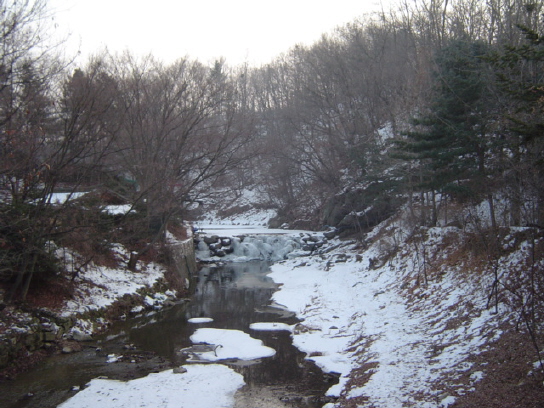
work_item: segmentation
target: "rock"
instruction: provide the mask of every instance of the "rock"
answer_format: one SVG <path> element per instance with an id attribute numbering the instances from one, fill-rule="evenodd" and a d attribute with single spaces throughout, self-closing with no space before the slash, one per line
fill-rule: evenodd
<path id="1" fill-rule="evenodd" d="M 72 347 L 68 346 L 64 346 L 62 349 L 62 353 L 65 354 L 70 354 L 74 352 L 74 349 Z"/>
<path id="2" fill-rule="evenodd" d="M 324 232 L 323 234 L 326 239 L 333 239 L 337 234 L 337 230 L 335 229 Z"/>
<path id="3" fill-rule="evenodd" d="M 74 330 L 72 333 L 72 337 L 74 340 L 82 342 L 91 341 L 93 340 L 92 336 L 89 334 L 78 330 Z"/>
<path id="4" fill-rule="evenodd" d="M 43 332 L 43 341 L 48 342 L 52 342 L 56 340 L 56 333 L 47 331 L 49 332 Z"/>
<path id="5" fill-rule="evenodd" d="M 306 333 L 315 330 L 315 329 L 300 323 L 297 323 L 294 328 L 293 332 L 295 335 L 303 333 Z"/>
<path id="6" fill-rule="evenodd" d="M 187 369 L 181 366 L 180 367 L 176 367 L 173 369 L 173 373 L 178 374 L 182 374 L 187 372 Z"/>
<path id="7" fill-rule="evenodd" d="M 218 242 L 219 242 L 219 237 L 216 235 L 214 235 L 212 236 L 207 237 L 209 236 L 204 237 L 204 242 L 208 245 L 214 244 Z"/>
<path id="8" fill-rule="evenodd" d="M 215 243 L 209 244 L 209 249 L 212 251 L 216 251 L 221 249 L 222 247 L 222 246 L 221 242 L 219 242 Z"/>
<path id="9" fill-rule="evenodd" d="M 314 251 L 316 249 L 316 245 L 313 243 L 309 244 L 307 244 L 302 246 L 302 250 L 305 251 Z"/>

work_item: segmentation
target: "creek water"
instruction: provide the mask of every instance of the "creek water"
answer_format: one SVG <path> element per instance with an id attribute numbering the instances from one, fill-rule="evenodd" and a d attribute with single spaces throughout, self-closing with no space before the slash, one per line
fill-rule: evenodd
<path id="1" fill-rule="evenodd" d="M 71 354 L 59 354 L 48 358 L 30 371 L 20 375 L 14 380 L 0 385 L 0 406 L 7 408 L 37 408 L 54 407 L 75 394 L 77 387 L 81 388 L 93 378 L 102 376 L 114 379 L 127 380 L 144 376 L 151 372 L 157 372 L 186 363 L 186 356 L 179 350 L 193 345 L 189 338 L 198 328 L 207 327 L 241 330 L 262 341 L 266 346 L 275 348 L 276 355 L 250 362 L 238 361 L 228 361 L 227 365 L 244 376 L 246 384 L 237 394 L 237 407 L 321 407 L 327 402 L 324 396 L 327 389 L 337 381 L 336 377 L 325 374 L 292 345 L 290 333 L 286 331 L 256 331 L 249 328 L 252 322 L 278 322 L 293 324 L 297 321 L 294 315 L 271 304 L 271 296 L 278 286 L 267 276 L 269 264 L 262 262 L 231 263 L 220 267 L 203 267 L 194 281 L 195 291 L 191 301 L 150 315 L 115 324 L 107 334 L 91 343 L 84 343 L 82 351 Z M 212 317 L 214 322 L 194 324 L 187 321 L 195 317 Z M 112 353 L 119 357 L 118 361 L 111 363 L 106 362 Z"/>

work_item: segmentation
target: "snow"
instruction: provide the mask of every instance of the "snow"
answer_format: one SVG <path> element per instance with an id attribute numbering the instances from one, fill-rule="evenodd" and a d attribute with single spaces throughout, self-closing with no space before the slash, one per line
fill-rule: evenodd
<path id="1" fill-rule="evenodd" d="M 237 330 L 206 328 L 200 328 L 190 338 L 193 343 L 198 344 L 206 344 L 214 346 L 212 351 L 196 352 L 199 359 L 210 361 L 217 361 L 229 359 L 250 360 L 272 356 L 277 352 L 273 349 L 263 345 L 262 341 L 254 338 L 244 332 Z"/>
<path id="2" fill-rule="evenodd" d="M 225 237 L 230 236 L 232 252 L 220 257 L 213 255 L 208 246 L 204 241 L 200 241 L 197 248 L 196 255 L 198 259 L 209 262 L 213 261 L 246 262 L 254 260 L 265 260 L 274 262 L 291 257 L 298 257 L 308 252 L 300 250 L 305 243 L 302 238 L 311 234 L 307 231 L 299 230 L 265 229 L 267 228 L 245 226 L 236 228 L 223 226 L 224 227 L 210 226 L 199 233 L 199 237 L 210 236 L 216 236 Z M 324 239 L 322 235 L 316 239 Z"/>
<path id="3" fill-rule="evenodd" d="M 76 284 L 73 295 L 64 303 L 58 313 L 60 316 L 67 317 L 87 315 L 89 311 L 96 311 L 109 306 L 125 295 L 133 295 L 146 288 L 151 289 L 155 283 L 164 278 L 165 268 L 159 264 L 138 262 L 134 271 L 130 271 L 125 266 L 130 256 L 129 252 L 120 244 L 112 244 L 112 250 L 119 265 L 118 267 L 109 267 L 97 265 L 92 262 L 87 262 L 77 253 L 64 248 L 56 248 L 56 256 L 66 267 L 68 272 L 76 275 L 74 280 Z M 68 335 L 76 340 L 90 340 L 95 332 L 102 330 L 109 324 L 103 319 L 90 320 L 78 318 Z M 163 293 L 156 292 L 143 298 L 143 305 L 137 305 L 131 309 L 131 313 L 136 314 L 143 312 L 146 306 L 153 309 L 158 309 L 169 300 L 176 301 L 176 293 L 170 290 Z"/>
<path id="4" fill-rule="evenodd" d="M 380 259 L 385 243 L 377 240 L 365 251 L 360 252 L 359 258 L 351 257 L 345 262 L 334 262 L 335 256 L 330 256 L 328 262 L 316 257 L 306 258 L 304 264 L 300 260 L 293 259 L 272 265 L 271 278 L 282 286 L 273 296 L 274 301 L 295 312 L 304 321 L 293 330 L 293 343 L 326 372 L 340 373 L 340 383 L 330 388 L 327 395 L 339 396 L 342 392 L 350 398 L 365 397 L 368 406 L 393 408 L 408 405 L 423 407 L 436 407 L 436 401 L 440 401 L 441 406 L 447 406 L 455 402 L 455 395 L 448 395 L 434 388 L 434 384 L 444 377 L 453 382 L 472 367 L 466 360 L 469 356 L 480 353 L 488 340 L 499 336 L 501 332 L 490 329 L 496 326 L 497 316 L 486 310 L 486 296 L 478 296 L 470 282 L 461 282 L 455 271 L 449 271 L 441 281 L 414 288 L 415 301 L 404 296 L 403 282 L 417 267 L 409 248 L 401 248 L 381 267 L 370 269 L 370 260 Z M 365 363 L 369 364 L 370 379 L 362 386 L 346 389 L 351 371 Z M 452 311 L 457 309 L 463 314 L 465 304 L 470 303 L 475 307 L 471 318 L 450 329 L 446 326 L 458 316 Z M 446 234 L 452 233 L 446 228 L 436 228 L 429 231 L 427 245 L 439 245 Z M 345 244 L 337 253 L 353 253 L 355 249 Z M 460 395 L 467 390 L 460 384 L 455 384 L 451 387 Z M 482 373 L 471 377 L 472 384 L 482 378 Z"/>
<path id="5" fill-rule="evenodd" d="M 213 318 L 202 317 L 200 318 L 191 318 L 187 320 L 189 321 L 187 322 L 196 324 L 213 322 Z"/>
<path id="6" fill-rule="evenodd" d="M 53 193 L 49 195 L 49 201 L 53 204 L 63 204 L 69 200 L 74 200 L 88 193 L 86 192 L 68 192 L 66 193 Z"/>
<path id="7" fill-rule="evenodd" d="M 91 268 L 83 273 L 77 278 L 81 283 L 75 296 L 67 302 L 64 308 L 63 315 L 66 316 L 78 313 L 83 313 L 90 310 L 96 310 L 108 306 L 125 294 L 133 294 L 139 289 L 148 286 L 152 286 L 158 279 L 163 277 L 164 271 L 157 265 L 149 265 L 145 271 L 130 273 L 121 269 L 117 269 L 105 267 L 99 267 Z M 147 296 L 146 303 L 153 305 L 156 300 Z"/>
<path id="8" fill-rule="evenodd" d="M 244 385 L 243 377 L 226 366 L 213 364 L 209 365 L 185 365 L 186 373 L 178 374 L 171 370 L 150 374 L 145 377 L 125 382 L 106 379 L 93 379 L 86 388 L 58 407 L 65 408 L 94 408 L 98 406 L 102 408 L 148 407 L 163 408 L 220 408 L 233 406 L 234 401 L 233 397 L 236 390 Z M 222 381 L 217 381 L 218 377 Z"/>
<path id="9" fill-rule="evenodd" d="M 112 215 L 125 214 L 134 211 L 132 207 L 134 207 L 133 206 L 129 204 L 124 204 L 126 205 L 108 205 L 104 207 L 103 211 L 107 212 L 107 213 Z"/>
<path id="10" fill-rule="evenodd" d="M 273 322 L 258 322 L 250 324 L 250 329 L 258 331 L 292 331 L 292 327 L 288 325 L 283 323 Z"/>
<path id="11" fill-rule="evenodd" d="M 266 205 L 266 196 L 257 188 L 245 188 L 241 190 L 235 190 L 229 187 L 220 192 L 215 190 L 221 197 L 220 203 L 207 203 L 212 205 L 207 207 L 206 214 L 202 223 L 209 224 L 232 226 L 264 226 L 268 225 L 269 220 L 277 215 L 277 211 L 273 209 L 265 209 Z M 226 217 L 227 213 L 232 213 Z M 225 204 L 231 201 L 231 204 Z M 221 209 L 218 212 L 217 208 Z"/>
<path id="12" fill-rule="evenodd" d="M 484 351 L 487 344 L 500 336 L 499 318 L 508 319 L 507 313 L 494 314 L 486 308 L 487 298 L 481 288 L 490 285 L 485 276 L 467 278 L 455 265 L 447 266 L 425 284 L 421 278 L 421 258 L 414 247 L 403 239 L 408 233 L 400 223 L 394 227 L 383 225 L 367 237 L 370 243 L 364 250 L 355 242 L 330 241 L 327 245 L 334 250 L 318 255 L 287 259 L 273 264 L 269 277 L 282 286 L 273 296 L 274 303 L 296 313 L 301 323 L 292 326 L 275 323 L 258 322 L 251 325 L 251 330 L 289 330 L 292 334 L 293 344 L 325 371 L 340 374 L 340 382 L 328 390 L 328 395 L 363 399 L 365 406 L 392 408 L 411 406 L 426 408 L 451 405 L 485 376 L 485 372 L 473 370 L 468 358 Z M 193 407 L 233 406 L 232 393 L 244 383 L 227 367 L 212 364 L 205 366 L 187 365 L 188 372 L 182 375 L 165 372 L 124 383 L 96 380 L 62 407 L 84 407 L 100 398 L 111 406 L 171 406 L 170 394 L 177 394 L 177 403 Z M 196 343 L 210 346 L 194 353 L 199 359 L 214 362 L 226 359 L 250 360 L 274 355 L 275 351 L 248 334 L 234 330 L 199 328 L 190 339 Z M 273 232 L 259 227 L 223 226 L 203 226 L 204 233 L 232 237 L 249 234 L 253 237 L 246 242 L 255 248 L 255 255 L 267 248 L 271 254 L 284 251 L 289 240 L 294 240 L 303 232 L 278 230 Z M 428 228 L 421 247 L 442 249 L 445 238 L 457 235 L 456 228 Z M 359 385 L 352 385 L 349 380 L 354 368 L 367 367 L 368 380 Z M 511 269 L 521 260 L 519 251 L 506 257 L 499 262 L 501 270 Z M 210 394 L 214 396 L 215 404 L 197 405 Z M 265 237 L 275 236 L 283 243 L 275 247 Z M 206 323 L 208 318 L 193 318 L 191 323 Z M 110 271 L 102 271 L 92 278 L 109 275 Z M 436 386 L 445 382 L 449 385 L 447 391 Z M 468 384 L 460 381 L 460 376 L 469 377 Z M 435 257 L 447 256 L 440 251 L 436 251 Z M 211 370 L 204 377 L 200 370 Z M 392 253 L 391 246 L 398 245 Z"/>
<path id="13" fill-rule="evenodd" d="M 229 226 L 233 225 L 238 226 L 261 226 L 265 228 L 269 220 L 275 216 L 276 216 L 276 210 L 265 210 L 251 209 L 250 211 L 228 217 L 225 219 L 210 213 L 204 222 L 208 224 L 223 225 Z"/>

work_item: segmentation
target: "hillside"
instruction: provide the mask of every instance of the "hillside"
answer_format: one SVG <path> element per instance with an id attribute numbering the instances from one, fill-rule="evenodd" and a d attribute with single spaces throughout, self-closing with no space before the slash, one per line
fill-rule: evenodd
<path id="1" fill-rule="evenodd" d="M 539 322 L 530 321 L 519 308 L 516 297 L 530 289 L 520 287 L 532 268 L 542 271 L 543 237 L 530 228 L 501 230 L 501 254 L 491 261 L 481 241 L 484 237 L 469 228 L 441 227 L 412 229 L 407 212 L 401 212 L 372 230 L 363 240 L 337 241 L 338 249 L 326 254 L 317 254 L 307 259 L 295 259 L 273 265 L 272 279 L 285 283 L 273 299 L 297 313 L 303 321 L 293 334 L 295 344 L 326 370 L 341 373 L 341 383 L 329 392 L 340 395 L 338 406 L 400 407 L 405 406 L 432 407 L 440 406 L 519 407 L 537 407 L 543 404 L 542 372 L 536 347 L 543 340 L 539 332 L 534 345 L 528 329 L 540 327 Z M 495 276 L 499 276 L 498 292 L 494 294 Z"/>

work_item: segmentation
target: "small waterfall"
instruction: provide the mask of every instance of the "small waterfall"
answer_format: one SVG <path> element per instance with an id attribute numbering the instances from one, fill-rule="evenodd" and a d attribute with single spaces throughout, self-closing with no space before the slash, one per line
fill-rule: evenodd
<path id="1" fill-rule="evenodd" d="M 304 242 L 301 237 L 282 235 L 254 235 L 256 236 L 233 237 L 229 239 L 231 245 L 223 246 L 219 246 L 216 244 L 206 244 L 203 240 L 198 243 L 196 254 L 199 259 L 206 261 L 220 260 L 231 262 L 245 262 L 254 260 L 269 261 L 274 262 L 301 255 L 299 252 L 304 244 Z M 218 237 L 218 242 L 222 241 Z"/>

